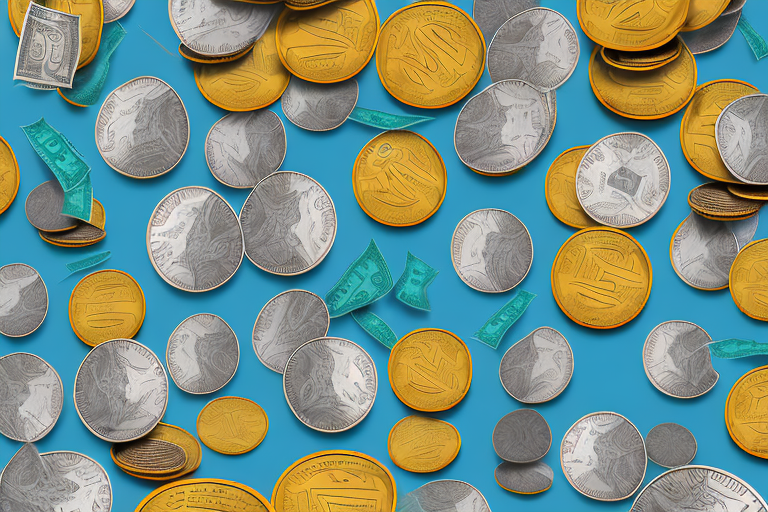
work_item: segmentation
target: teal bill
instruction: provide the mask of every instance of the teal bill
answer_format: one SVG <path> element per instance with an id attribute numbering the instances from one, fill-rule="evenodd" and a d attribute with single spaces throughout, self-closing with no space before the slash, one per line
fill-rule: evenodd
<path id="1" fill-rule="evenodd" d="M 89 175 L 90 169 L 80 154 L 68 140 L 59 132 L 47 123 L 43 117 L 35 123 L 21 127 L 33 148 L 54 174 L 60 183 L 65 193 L 77 187 L 85 177 Z"/>
<path id="2" fill-rule="evenodd" d="M 479 330 L 473 334 L 473 338 L 495 349 L 497 349 L 503 337 L 508 330 L 523 314 L 536 296 L 535 294 L 521 290 L 499 310 L 491 316 Z"/>
<path id="3" fill-rule="evenodd" d="M 339 317 L 352 311 L 366 306 L 385 296 L 393 287 L 393 280 L 385 260 L 373 238 L 367 248 L 350 266 L 326 295 L 325 299 L 331 318 Z"/>
<path id="4" fill-rule="evenodd" d="M 427 121 L 433 120 L 433 117 L 413 115 L 403 115 L 391 114 L 374 110 L 367 109 L 360 107 L 355 107 L 347 119 L 349 119 L 368 126 L 385 130 L 393 130 L 402 129 Z"/>
<path id="5" fill-rule="evenodd" d="M 358 309 L 350 313 L 356 323 L 371 336 L 385 346 L 390 349 L 397 343 L 398 338 L 394 332 L 386 322 L 376 315 L 366 309 Z"/>
<path id="6" fill-rule="evenodd" d="M 712 342 L 708 344 L 712 356 L 723 359 L 734 359 L 753 356 L 764 355 L 768 355 L 768 343 L 760 343 L 753 340 L 731 339 Z"/>
<path id="7" fill-rule="evenodd" d="M 92 268 L 108 260 L 111 256 L 111 251 L 104 251 L 86 257 L 82 259 L 66 264 L 67 270 L 72 274 L 87 269 Z"/>
<path id="8" fill-rule="evenodd" d="M 758 61 L 767 56 L 768 56 L 768 44 L 765 40 L 752 26 L 744 15 L 742 14 L 737 25 L 742 34 L 743 35 Z"/>
<path id="9" fill-rule="evenodd" d="M 79 219 L 89 223 L 91 222 L 93 199 L 93 191 L 90 177 L 88 174 L 75 188 L 69 191 L 65 192 L 61 214 Z"/>
<path id="10" fill-rule="evenodd" d="M 396 298 L 408 306 L 425 311 L 431 310 L 427 294 L 427 288 L 434 280 L 439 272 L 420 259 L 408 251 L 406 265 L 403 273 L 395 285 L 394 289 Z"/>

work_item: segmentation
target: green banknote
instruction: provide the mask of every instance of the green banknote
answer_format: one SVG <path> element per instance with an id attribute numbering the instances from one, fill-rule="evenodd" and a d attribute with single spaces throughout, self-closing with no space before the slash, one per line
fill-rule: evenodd
<path id="1" fill-rule="evenodd" d="M 91 221 L 92 210 L 93 192 L 90 175 L 87 175 L 75 188 L 69 191 L 65 192 L 63 205 L 61 211 L 62 215 L 73 217 L 87 222 Z"/>
<path id="2" fill-rule="evenodd" d="M 111 251 L 104 251 L 86 257 L 82 259 L 66 264 L 67 269 L 71 274 L 94 267 L 108 260 L 111 256 Z"/>
<path id="3" fill-rule="evenodd" d="M 499 310 L 490 317 L 486 322 L 478 331 L 474 333 L 473 338 L 495 349 L 499 346 L 500 342 L 507 331 L 523 314 L 536 296 L 536 295 L 521 289 L 516 295 Z"/>
<path id="4" fill-rule="evenodd" d="M 366 309 L 358 309 L 350 313 L 355 322 L 361 327 L 370 335 L 386 347 L 391 349 L 398 340 L 396 335 L 386 322 L 376 315 Z"/>
<path id="5" fill-rule="evenodd" d="M 753 340 L 731 339 L 721 340 L 721 341 L 712 342 L 708 345 L 712 355 L 718 358 L 727 359 L 733 359 L 761 355 L 768 355 L 768 343 L 760 343 Z"/>
<path id="6" fill-rule="evenodd" d="M 371 240 L 367 248 L 350 266 L 326 295 L 325 299 L 331 318 L 339 317 L 354 310 L 369 305 L 387 294 L 393 288 L 393 280 L 385 260 L 374 240 Z"/>
<path id="7" fill-rule="evenodd" d="M 394 289 L 396 298 L 402 302 L 414 308 L 426 311 L 431 311 L 427 295 L 427 288 L 434 280 L 439 272 L 420 259 L 408 251 L 406 265 L 403 273 L 395 285 Z"/>
<path id="8" fill-rule="evenodd" d="M 40 120 L 30 125 L 21 127 L 33 148 L 54 174 L 61 185 L 65 193 L 77 187 L 85 177 L 89 175 L 90 169 L 80 154 L 68 140 L 59 132 L 48 124 L 42 117 Z"/>
<path id="9" fill-rule="evenodd" d="M 435 119 L 432 117 L 421 116 L 415 115 L 401 115 L 391 114 L 374 110 L 371 110 L 360 107 L 355 107 L 349 117 L 352 120 L 365 125 L 385 130 L 403 129 L 419 123 Z"/>

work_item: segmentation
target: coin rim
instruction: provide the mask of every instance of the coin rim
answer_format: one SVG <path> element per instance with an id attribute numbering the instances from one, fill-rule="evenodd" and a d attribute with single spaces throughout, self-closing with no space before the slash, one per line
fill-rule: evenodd
<path id="1" fill-rule="evenodd" d="M 395 465 L 404 470 L 409 472 L 421 474 L 430 473 L 442 470 L 453 462 L 457 457 L 461 447 L 461 437 L 457 428 L 449 422 L 435 418 L 424 416 L 415 415 L 411 414 L 398 421 L 390 430 L 387 441 L 387 450 L 392 461 Z M 392 451 L 392 445 L 393 435 L 397 427 L 402 423 L 411 418 L 415 418 L 429 422 L 441 423 L 451 428 L 456 436 L 457 442 L 457 446 L 453 455 L 449 457 L 447 461 L 434 468 L 422 470 L 413 468 L 409 468 L 399 463 L 398 462 Z"/>
<path id="2" fill-rule="evenodd" d="M 653 64 L 641 66 L 632 66 L 624 64 L 609 57 L 605 54 L 606 46 L 600 46 L 600 54 L 605 63 L 612 67 L 629 71 L 648 71 L 660 68 L 661 67 L 674 61 L 682 52 L 682 45 L 685 44 L 682 38 L 679 38 L 679 42 L 678 49 L 673 56 L 653 63 Z M 607 49 L 611 50 L 613 49 L 609 48 Z"/>
<path id="3" fill-rule="evenodd" d="M 359 85 L 356 79 L 353 77 L 341 82 L 335 82 L 341 84 L 348 81 L 351 81 L 355 83 L 355 101 L 352 107 L 341 122 L 329 128 L 314 129 L 304 124 L 299 124 L 298 120 L 294 118 L 294 116 L 287 114 L 284 103 L 286 95 L 284 93 L 280 98 L 281 102 L 281 109 L 286 118 L 294 125 L 302 129 L 313 132 L 322 132 L 334 130 L 344 124 L 356 107 L 359 97 Z M 327 3 L 335 2 L 337 0 L 331 0 Z M 298 80 L 302 80 L 300 78 L 296 77 Z M 289 81 L 288 88 L 290 85 Z"/>
<path id="4" fill-rule="evenodd" d="M 658 424 L 651 429 L 646 436 L 646 439 L 656 428 L 667 425 L 674 425 L 675 427 L 679 427 L 689 434 L 694 443 L 694 447 L 693 454 L 686 463 L 675 466 L 669 466 L 661 463 L 655 460 L 651 457 L 650 453 L 647 454 L 650 461 L 662 467 L 671 469 L 689 465 L 691 461 L 695 458 L 698 450 L 698 444 L 695 437 L 691 431 L 683 425 L 673 422 L 666 422 Z"/>
<path id="5" fill-rule="evenodd" d="M 111 23 L 120 19 L 124 17 L 131 9 L 134 5 L 135 4 L 135 0 L 131 0 L 129 5 L 127 9 L 126 9 L 116 17 L 107 21 L 105 17 L 103 21 L 104 24 Z M 107 1 L 109 0 L 104 0 Z"/>
<path id="6" fill-rule="evenodd" d="M 729 409 L 736 406 L 731 406 L 731 399 L 737 387 L 748 377 L 753 373 L 762 372 L 768 373 L 768 366 L 761 366 L 748 371 L 737 380 L 732 387 L 727 396 L 724 410 L 725 422 L 729 435 L 735 444 L 745 452 L 756 457 L 763 459 L 768 459 L 768 451 L 763 453 L 759 453 L 746 445 L 734 432 L 735 428 L 729 417 Z"/>
<path id="7" fill-rule="evenodd" d="M 150 504 L 154 498 L 167 490 L 177 486 L 181 486 L 185 487 L 196 484 L 217 484 L 223 487 L 234 487 L 249 494 L 263 505 L 267 512 L 274 512 L 274 509 L 268 500 L 256 490 L 242 483 L 216 478 L 195 478 L 178 480 L 166 484 L 151 491 L 136 507 L 136 512 L 143 512 L 146 505 Z"/>
<path id="8" fill-rule="evenodd" d="M 337 0 L 328 0 L 322 1 L 318 3 L 312 3 L 306 6 L 302 5 L 297 5 L 292 3 L 288 0 L 285 4 L 285 7 L 291 9 L 295 11 L 303 11 L 310 10 L 324 6 L 334 2 Z M 277 3 L 282 0 L 272 0 L 267 3 Z"/>
<path id="9" fill-rule="evenodd" d="M 16 183 L 15 189 L 10 196 L 8 202 L 4 206 L 0 204 L 0 215 L 7 210 L 16 198 L 19 189 L 20 181 L 20 174 L 18 162 L 16 158 L 15 154 L 9 143 L 0 135 L 0 145 L 3 145 L 8 148 L 12 160 L 15 167 Z"/>
<path id="10" fill-rule="evenodd" d="M 486 497 L 474 486 L 465 481 L 456 479 L 448 478 L 443 479 L 435 480 L 423 484 L 416 488 L 413 492 L 429 485 L 440 482 L 454 482 L 465 485 L 471 488 L 483 499 L 483 503 L 488 511 L 490 511 L 490 506 Z"/>
<path id="11" fill-rule="evenodd" d="M 29 332 L 21 335 L 8 334 L 4 332 L 0 331 L 0 333 L 10 338 L 20 338 L 31 334 L 38 330 L 44 321 L 47 316 L 50 301 L 47 288 L 43 279 L 39 272 L 34 268 L 30 265 L 23 263 L 9 263 L 0 267 L 0 272 L 6 267 L 20 265 L 27 267 L 33 271 L 34 271 L 42 283 L 45 291 L 46 303 L 46 307 L 45 312 L 42 318 L 37 326 Z"/>
<path id="12" fill-rule="evenodd" d="M 754 245 L 762 243 L 768 244 L 768 238 L 764 239 L 754 240 L 743 247 L 739 251 L 736 258 L 731 266 L 731 269 L 729 273 L 729 290 L 734 302 L 740 311 L 751 318 L 763 321 L 768 321 L 768 316 L 762 317 L 753 314 L 743 307 L 737 299 L 732 288 L 731 284 L 733 280 L 734 269 L 736 265 L 736 261 L 744 254 L 747 249 Z"/>
<path id="13" fill-rule="evenodd" d="M 186 46 L 181 41 L 178 47 L 178 52 L 184 59 L 201 64 L 214 64 L 231 62 L 245 56 L 248 52 L 252 50 L 256 43 L 254 40 L 254 43 L 241 51 L 233 54 L 217 57 L 207 57 L 204 55 L 198 53 Z M 189 52 L 185 53 L 183 50 L 184 47 Z"/>
<path id="14" fill-rule="evenodd" d="M 553 472 L 553 476 L 550 480 L 549 486 L 543 489 L 533 492 L 523 492 L 515 490 L 508 488 L 501 484 L 498 478 L 498 469 L 505 465 L 510 465 L 517 466 L 518 464 L 507 462 L 509 461 L 504 461 L 498 465 L 494 471 L 494 478 L 497 484 L 503 489 L 507 491 L 515 494 L 526 495 L 532 495 L 539 494 L 548 490 L 551 488 L 554 480 L 554 472 L 551 467 L 540 459 L 540 460 L 533 462 L 527 464 L 541 464 L 550 468 Z M 519 465 L 525 465 L 524 463 Z"/>
<path id="15" fill-rule="evenodd" d="M 48 180 L 41 183 L 35 187 L 27 194 L 27 198 L 25 200 L 25 215 L 29 224 L 39 231 L 44 231 L 48 233 L 59 233 L 71 230 L 77 227 L 79 220 L 71 216 L 59 214 L 60 217 L 64 217 L 71 220 L 73 224 L 67 227 L 53 230 L 43 230 L 32 222 L 29 216 L 27 206 L 30 196 L 37 190 L 49 183 L 53 183 L 63 189 L 56 179 Z"/>
<path id="16" fill-rule="evenodd" d="M 182 477 L 193 472 L 199 468 L 202 460 L 202 448 L 197 438 L 184 429 L 175 425 L 165 423 L 161 421 L 156 425 L 155 429 L 161 426 L 166 427 L 171 430 L 175 430 L 180 431 L 180 436 L 185 436 L 194 441 L 196 456 L 197 461 L 187 470 L 182 469 L 180 472 L 167 475 L 148 475 L 141 473 L 136 473 L 122 469 L 127 474 L 136 478 L 152 481 L 165 481 Z M 190 454 L 186 453 L 189 461 Z M 148 432 L 144 437 L 150 436 Z M 112 452 L 112 448 L 110 448 L 110 455 Z M 174 443 L 180 445 L 180 443 Z"/>
<path id="17" fill-rule="evenodd" d="M 768 186 L 765 186 L 765 191 L 761 196 L 760 191 L 754 192 L 745 191 L 744 188 L 749 189 L 753 188 L 741 183 L 729 183 L 726 187 L 730 193 L 738 197 L 745 199 L 753 200 L 758 201 L 768 201 Z"/>
<path id="18" fill-rule="evenodd" d="M 727 110 L 730 107 L 743 100 L 746 100 L 747 98 L 760 97 L 764 98 L 764 101 L 768 101 L 768 94 L 758 92 L 758 93 L 741 96 L 724 107 L 718 116 L 715 125 L 715 132 L 716 146 L 719 153 L 721 149 L 721 143 L 719 133 L 719 128 L 723 115 Z M 759 185 L 768 185 L 768 180 L 761 182 L 751 181 L 746 178 L 741 176 L 736 173 L 726 159 L 722 157 L 722 152 L 721 154 L 721 158 L 726 168 L 740 184 Z"/>
<path id="19" fill-rule="evenodd" d="M 181 449 L 184 455 L 184 460 L 181 466 L 168 470 L 145 470 L 144 474 L 151 476 L 163 476 L 175 478 L 180 471 L 187 465 L 187 453 L 181 445 L 173 442 L 160 439 L 149 439 L 146 441 L 158 441 L 161 443 L 172 445 Z M 116 455 L 115 448 L 119 444 L 113 444 L 110 448 L 110 455 L 113 462 L 120 469 L 127 474 L 131 474 L 133 471 L 131 466 L 124 462 L 120 461 Z M 119 445 L 125 445 L 130 443 L 120 443 Z M 144 438 L 137 440 L 140 441 Z"/>
<path id="20" fill-rule="evenodd" d="M 710 16 L 709 20 L 697 25 L 687 25 L 687 14 L 686 17 L 686 21 L 683 25 L 679 30 L 680 33 L 694 31 L 703 28 L 717 20 L 718 17 L 722 14 L 729 4 L 731 0 L 724 0 L 721 7 L 714 16 Z M 690 11 L 690 2 L 689 4 L 689 13 Z"/>
<path id="21" fill-rule="evenodd" d="M 680 223 L 673 232 L 669 246 L 669 251 L 670 261 L 673 269 L 680 279 L 687 285 L 695 289 L 705 291 L 716 291 L 728 288 L 728 284 L 720 287 L 712 288 L 704 288 L 694 284 L 684 277 L 683 273 L 678 269 L 674 258 L 674 254 L 673 250 L 675 241 L 680 230 L 693 215 L 698 215 L 696 212 L 692 211 Z M 736 240 L 737 254 L 740 249 L 739 247 L 738 240 L 735 235 L 731 232 Z"/>
<path id="22" fill-rule="evenodd" d="M 588 227 L 596 227 L 591 225 L 583 226 L 579 226 L 567 221 L 565 217 L 558 213 L 558 208 L 554 207 L 554 203 L 549 194 L 549 188 L 548 186 L 553 175 L 554 164 L 562 157 L 568 153 L 578 150 L 583 150 L 585 155 L 587 150 L 592 146 L 588 145 L 583 145 L 581 146 L 577 146 L 567 149 L 562 152 L 553 160 L 548 169 L 544 182 L 545 198 L 550 211 L 557 220 L 570 227 L 577 229 L 584 229 Z M 592 220 L 590 216 L 586 215 Z"/>
<path id="23" fill-rule="evenodd" d="M 201 410 L 196 419 L 196 430 L 201 442 L 210 449 L 218 453 L 225 455 L 240 455 L 252 451 L 262 443 L 268 433 L 269 427 L 269 420 L 267 415 L 263 408 L 254 401 L 247 398 L 236 396 L 222 396 L 214 399 L 207 403 Z M 263 433 L 260 437 L 257 442 L 248 447 L 239 451 L 224 451 L 218 446 L 214 447 L 205 440 L 210 436 L 200 434 L 200 422 L 203 415 L 213 403 L 221 401 L 238 401 L 238 400 L 247 402 L 254 406 L 262 413 L 266 424 Z"/>
<path id="24" fill-rule="evenodd" d="M 553 438 L 551 428 L 545 418 L 539 412 L 532 408 L 519 408 L 508 413 L 501 417 L 495 424 L 492 434 L 492 443 L 497 456 L 504 461 L 516 464 L 524 464 L 533 463 L 541 460 L 544 458 L 551 448 Z M 500 451 L 496 445 L 496 431 L 500 424 L 507 418 L 514 414 L 528 414 L 527 412 L 522 413 L 519 411 L 533 411 L 544 423 L 546 425 L 549 432 L 549 445 L 542 456 L 536 459 L 524 461 L 511 461 L 501 456 Z"/>
<path id="25" fill-rule="evenodd" d="M 746 199 L 731 193 L 727 190 L 727 186 L 725 182 L 717 181 L 700 184 L 692 189 L 687 196 L 687 201 L 691 210 L 703 217 L 715 220 L 743 220 L 751 217 L 757 214 L 764 204 L 761 200 L 754 200 Z M 732 214 L 725 212 L 721 215 L 715 215 L 703 209 L 692 202 L 691 198 L 694 191 L 704 188 L 721 188 L 727 193 L 742 201 L 747 202 L 758 203 L 752 205 L 752 210 L 745 209 L 740 212 L 732 212 Z"/>

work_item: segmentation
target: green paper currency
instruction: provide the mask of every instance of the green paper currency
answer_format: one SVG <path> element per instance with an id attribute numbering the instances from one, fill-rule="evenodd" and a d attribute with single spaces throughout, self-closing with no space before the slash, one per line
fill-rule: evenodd
<path id="1" fill-rule="evenodd" d="M 72 190 L 90 173 L 90 169 L 80 154 L 64 136 L 42 119 L 30 125 L 21 127 L 33 148 L 54 174 L 65 192 Z"/>
<path id="2" fill-rule="evenodd" d="M 358 309 L 350 313 L 356 323 L 371 336 L 389 349 L 391 349 L 399 339 L 386 322 L 376 315 L 365 309 Z"/>
<path id="3" fill-rule="evenodd" d="M 98 265 L 108 260 L 111 256 L 111 251 L 104 251 L 99 253 L 91 255 L 77 261 L 66 264 L 66 266 L 70 274 L 78 272 Z"/>
<path id="4" fill-rule="evenodd" d="M 521 289 L 517 294 L 489 319 L 478 331 L 474 333 L 473 338 L 495 349 L 499 346 L 501 340 L 507 331 L 523 314 L 536 296 L 536 295 Z"/>
<path id="5" fill-rule="evenodd" d="M 431 311 L 427 295 L 427 288 L 434 280 L 439 272 L 409 252 L 408 251 L 406 265 L 403 273 L 395 285 L 394 289 L 396 298 L 407 305 L 420 310 Z"/>
<path id="6" fill-rule="evenodd" d="M 393 279 L 385 261 L 374 240 L 371 240 L 366 250 L 352 263 L 339 280 L 326 295 L 325 299 L 331 318 L 339 317 L 354 310 L 369 305 L 387 294 L 393 288 Z"/>
<path id="7" fill-rule="evenodd" d="M 86 178 L 82 180 L 80 184 L 73 189 L 65 193 L 64 200 L 61 212 L 64 215 L 76 218 L 87 222 L 91 221 L 92 210 L 93 192 L 90 176 L 86 176 Z"/>
<path id="8" fill-rule="evenodd" d="M 742 14 L 737 25 L 743 35 L 758 61 L 768 55 L 768 44 L 763 38 L 751 25 L 745 16 Z"/>
<path id="9" fill-rule="evenodd" d="M 419 123 L 435 119 L 432 117 L 414 115 L 400 115 L 371 110 L 360 107 L 355 107 L 349 117 L 353 121 L 373 127 L 385 130 L 403 129 Z"/>
<path id="10" fill-rule="evenodd" d="M 723 359 L 733 359 L 761 355 L 768 355 L 768 343 L 760 343 L 753 340 L 731 339 L 724 340 L 713 342 L 708 345 L 711 353 L 715 357 Z"/>

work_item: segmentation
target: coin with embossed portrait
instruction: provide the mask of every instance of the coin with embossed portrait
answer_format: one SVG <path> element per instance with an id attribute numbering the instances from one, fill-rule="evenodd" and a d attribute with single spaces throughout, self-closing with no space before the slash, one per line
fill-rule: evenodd
<path id="1" fill-rule="evenodd" d="M 39 273 L 31 266 L 21 263 L 14 263 L 0 267 L 0 334 L 11 337 L 19 337 L 26 336 L 38 329 L 47 315 L 49 303 L 47 289 Z"/>

